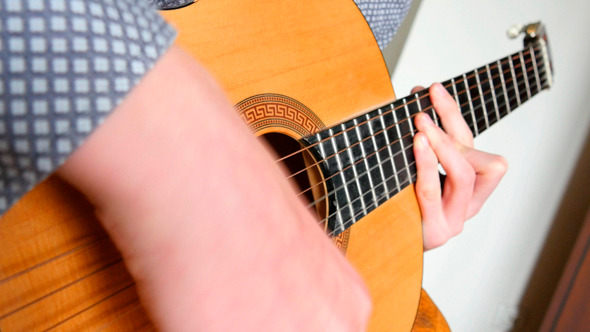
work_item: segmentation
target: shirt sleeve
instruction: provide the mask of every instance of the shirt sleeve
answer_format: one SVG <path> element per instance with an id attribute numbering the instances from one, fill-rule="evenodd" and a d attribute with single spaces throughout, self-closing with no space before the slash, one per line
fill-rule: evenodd
<path id="1" fill-rule="evenodd" d="M 0 0 L 0 215 L 29 190 L 57 169 L 68 157 L 104 120 L 172 44 L 176 33 L 146 0 Z"/>
<path id="2" fill-rule="evenodd" d="M 411 5 L 411 0 L 353 0 L 357 5 L 364 16 L 374 35 L 381 50 L 382 50 L 388 45 L 407 14 Z"/>

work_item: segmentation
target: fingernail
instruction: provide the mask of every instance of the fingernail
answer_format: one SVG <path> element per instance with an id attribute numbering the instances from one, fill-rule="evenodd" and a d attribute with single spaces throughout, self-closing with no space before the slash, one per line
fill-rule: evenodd
<path id="1" fill-rule="evenodd" d="M 439 83 L 436 83 L 434 89 L 435 87 L 435 91 L 437 94 L 442 96 L 446 94 L 447 92 L 443 85 Z"/>
<path id="2" fill-rule="evenodd" d="M 424 147 L 428 147 L 429 145 L 428 138 L 427 140 L 426 136 L 422 135 L 421 134 L 420 141 L 423 146 Z"/>
<path id="3" fill-rule="evenodd" d="M 427 124 L 432 125 L 433 123 L 433 122 L 429 115 L 425 113 L 422 113 L 422 117 L 424 122 Z"/>

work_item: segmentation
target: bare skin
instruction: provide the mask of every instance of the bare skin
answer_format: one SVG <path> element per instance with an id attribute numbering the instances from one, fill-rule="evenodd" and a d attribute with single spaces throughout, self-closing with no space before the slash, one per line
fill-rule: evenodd
<path id="1" fill-rule="evenodd" d="M 115 111 L 68 160 L 57 172 L 84 193 L 95 206 L 98 216 L 122 252 L 132 275 L 136 279 L 142 300 L 159 329 L 175 331 L 227 331 L 239 326 L 239 330 L 300 331 L 359 331 L 365 329 L 371 308 L 371 302 L 362 280 L 326 237 L 312 214 L 304 206 L 265 146 L 256 140 L 239 118 L 217 85 L 195 61 L 176 47 L 172 47 Z M 502 158 L 471 149 L 471 140 L 457 122 L 456 105 L 452 106 L 444 95 L 433 95 L 432 99 L 449 134 L 436 130 L 421 116 L 415 120 L 421 133 L 416 136 L 415 150 L 418 167 L 417 191 L 424 218 L 425 249 L 446 242 L 483 203 L 506 169 Z M 438 182 L 437 159 L 449 173 L 442 197 Z M 465 181 L 462 174 L 468 171 L 473 174 Z"/>
<path id="2" fill-rule="evenodd" d="M 419 131 L 414 140 L 414 151 L 417 164 L 417 173 L 416 191 L 423 219 L 423 238 L 425 251 L 440 246 L 461 232 L 465 221 L 476 214 L 496 187 L 507 170 L 507 162 L 503 157 L 473 149 L 473 135 L 461 115 L 455 101 L 439 83 L 435 83 L 429 89 L 432 103 L 440 118 L 445 131 L 435 126 L 429 116 L 423 113 L 415 117 L 415 125 Z M 447 175 L 442 192 L 438 170 L 439 161 Z M 422 87 L 416 87 L 413 91 L 420 91 Z"/>

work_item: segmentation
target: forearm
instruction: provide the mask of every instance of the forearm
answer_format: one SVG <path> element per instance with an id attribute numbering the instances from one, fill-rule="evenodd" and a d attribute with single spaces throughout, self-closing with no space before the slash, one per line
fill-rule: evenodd
<path id="1" fill-rule="evenodd" d="M 98 215 L 122 252 L 133 276 L 137 280 L 142 298 L 154 320 L 162 328 L 172 330 L 216 330 L 238 326 L 242 329 L 278 329 L 317 330 L 351 328 L 362 329 L 368 313 L 368 300 L 361 281 L 331 244 L 295 195 L 270 156 L 241 122 L 216 86 L 198 65 L 177 49 L 172 48 L 107 120 L 58 172 L 81 190 L 96 206 Z"/>

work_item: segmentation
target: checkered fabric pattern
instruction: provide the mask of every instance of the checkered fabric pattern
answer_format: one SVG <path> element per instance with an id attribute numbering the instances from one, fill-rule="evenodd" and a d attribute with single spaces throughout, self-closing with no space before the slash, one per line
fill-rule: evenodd
<path id="1" fill-rule="evenodd" d="M 0 213 L 2 213 L 27 191 L 57 168 L 108 115 L 172 43 L 176 33 L 146 1 L 120 0 L 0 0 Z"/>
<path id="2" fill-rule="evenodd" d="M 380 48 L 384 49 L 388 44 L 401 24 L 409 9 L 411 4 L 411 0 L 354 0 L 357 5 L 366 19 L 377 41 Z"/>
<path id="3" fill-rule="evenodd" d="M 354 0 L 367 21 L 374 34 L 380 48 L 384 49 L 391 40 L 401 24 L 409 9 L 411 4 L 411 0 Z M 148 0 L 156 7 L 162 9 L 168 9 L 181 7 L 195 2 L 195 0 Z"/>
<path id="4" fill-rule="evenodd" d="M 183 6 L 194 0 L 0 0 L 0 215 L 4 213 L 15 201 L 59 167 L 120 102 L 165 51 L 174 40 L 175 32 L 152 7 Z M 355 0 L 368 22 L 381 48 L 386 47 L 408 10 L 411 0 Z"/>

